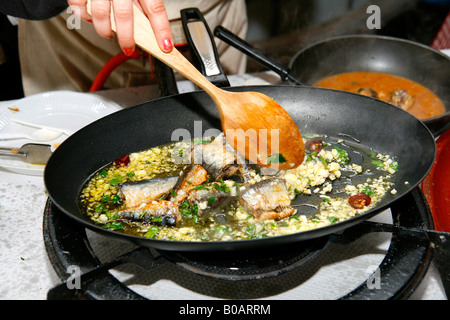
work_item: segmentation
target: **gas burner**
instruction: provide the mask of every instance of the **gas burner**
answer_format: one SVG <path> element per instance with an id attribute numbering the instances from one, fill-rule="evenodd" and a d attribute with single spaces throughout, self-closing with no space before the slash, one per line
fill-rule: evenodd
<path id="1" fill-rule="evenodd" d="M 346 229 L 342 233 L 274 248 L 258 249 L 250 251 L 201 253 L 165 251 L 142 247 L 133 247 L 128 251 L 103 263 L 92 248 L 87 230 L 67 217 L 49 199 L 44 213 L 44 239 L 49 258 L 55 270 L 63 283 L 48 292 L 48 299 L 147 299 L 128 287 L 109 272 L 113 268 L 128 264 L 136 265 L 151 273 L 155 280 L 164 279 L 174 270 L 182 274 L 175 281 L 192 290 L 212 297 L 236 299 L 251 299 L 274 295 L 301 285 L 309 273 L 305 271 L 310 263 L 317 263 L 317 257 L 329 246 L 344 247 L 365 236 L 381 232 L 390 234 L 391 238 L 388 250 L 377 270 L 380 290 L 374 290 L 369 285 L 372 275 L 339 299 L 400 299 L 409 297 L 423 278 L 430 264 L 435 243 L 429 240 L 429 234 L 420 231 L 432 229 L 432 221 L 428 207 L 420 190 L 416 188 L 412 192 L 393 203 L 390 209 L 392 213 L 393 224 L 386 224 L 367 221 Z M 79 289 L 69 289 L 66 282 L 71 276 L 69 266 L 78 266 L 82 275 Z M 269 292 L 259 292 L 261 287 L 271 288 Z"/>
<path id="2" fill-rule="evenodd" d="M 159 251 L 161 255 L 185 269 L 196 274 L 219 279 L 235 281 L 242 280 L 257 280 L 277 276 L 294 269 L 307 262 L 311 259 L 323 249 L 328 241 L 329 237 L 322 237 L 317 239 L 286 245 L 279 247 L 262 249 L 256 249 L 252 251 L 222 252 L 216 252 L 207 254 L 199 252 L 177 252 Z"/>

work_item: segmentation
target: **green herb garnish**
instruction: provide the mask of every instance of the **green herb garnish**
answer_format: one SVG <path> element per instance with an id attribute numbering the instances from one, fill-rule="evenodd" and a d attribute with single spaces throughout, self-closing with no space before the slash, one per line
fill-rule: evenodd
<path id="1" fill-rule="evenodd" d="M 317 152 L 310 152 L 312 153 L 308 153 L 307 156 L 306 161 L 310 161 L 317 156 Z"/>
<path id="2" fill-rule="evenodd" d="M 256 231 L 256 226 L 253 224 L 248 223 L 247 226 L 248 224 L 248 226 L 245 231 L 248 235 L 252 236 L 255 235 Z"/>
<path id="3" fill-rule="evenodd" d="M 112 221 L 114 222 L 109 222 L 104 225 L 103 227 L 108 229 L 119 230 L 124 228 L 124 226 L 119 222 L 118 222 Z"/>
<path id="4" fill-rule="evenodd" d="M 328 168 L 328 164 L 325 159 L 321 156 L 319 157 L 321 162 L 324 166 L 327 170 Z"/>
<path id="5" fill-rule="evenodd" d="M 110 185 L 115 186 L 118 184 L 119 184 L 119 179 L 115 178 L 113 180 L 112 178 L 109 182 Z"/>
<path id="6" fill-rule="evenodd" d="M 333 216 L 328 216 L 327 218 L 331 223 L 332 224 L 336 223 L 338 220 L 338 218 Z"/>
<path id="7" fill-rule="evenodd" d="M 146 238 L 155 238 L 155 237 L 158 233 L 159 232 L 159 228 L 157 227 L 151 227 L 145 235 Z"/>
<path id="8" fill-rule="evenodd" d="M 373 196 L 374 194 L 374 193 L 370 187 L 368 186 L 364 187 L 361 191 L 363 193 L 369 196 Z"/>
<path id="9" fill-rule="evenodd" d="M 267 160 L 267 163 L 286 163 L 286 159 L 284 158 L 282 154 L 273 154 L 269 156 Z"/>
<path id="10" fill-rule="evenodd" d="M 337 161 L 339 163 L 343 162 L 346 163 L 350 162 L 350 158 L 347 152 L 344 150 L 336 146 L 334 146 L 333 149 L 335 149 L 339 153 Z"/>
<path id="11" fill-rule="evenodd" d="M 392 162 L 390 165 L 390 166 L 396 173 L 398 170 L 398 166 L 399 166 L 397 162 Z"/>
<path id="12" fill-rule="evenodd" d="M 372 162 L 370 162 L 380 168 L 384 168 L 384 163 L 381 161 L 376 160 L 372 160 Z"/>

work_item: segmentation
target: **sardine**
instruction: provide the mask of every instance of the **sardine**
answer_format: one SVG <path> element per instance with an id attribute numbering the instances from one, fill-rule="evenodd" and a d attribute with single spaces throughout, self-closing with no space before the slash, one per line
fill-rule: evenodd
<path id="1" fill-rule="evenodd" d="M 224 135 L 222 134 L 217 137 L 211 143 L 195 145 L 192 149 L 191 154 L 191 161 L 195 164 L 201 164 L 206 170 L 211 179 L 215 181 L 234 175 L 245 161 L 239 157 L 234 150 L 228 143 Z"/>
<path id="2" fill-rule="evenodd" d="M 206 170 L 202 166 L 198 165 L 189 165 L 183 172 L 181 176 L 180 176 L 168 199 L 178 205 L 179 205 L 188 197 L 189 191 L 193 188 L 202 184 L 208 179 L 208 175 Z"/>
<path id="3" fill-rule="evenodd" d="M 190 191 L 188 197 L 187 196 L 188 201 L 192 204 L 197 203 L 208 201 L 211 203 L 215 201 L 219 200 L 223 198 L 230 197 L 230 193 L 223 190 L 224 189 L 217 188 L 213 186 L 208 186 L 201 189 L 194 189 Z"/>
<path id="4" fill-rule="evenodd" d="M 225 199 L 231 198 L 230 192 L 227 188 L 223 188 L 223 185 L 216 183 L 212 183 L 214 184 L 200 186 L 200 189 L 194 188 L 189 192 L 187 199 L 191 205 L 195 204 L 199 205 L 198 208 L 198 213 L 201 214 L 206 207 L 216 207 L 219 202 L 222 203 L 222 200 Z"/>
<path id="5" fill-rule="evenodd" d="M 169 201 L 165 200 L 160 200 L 137 206 L 123 209 L 124 210 L 115 211 L 111 212 L 111 215 L 116 215 L 116 219 L 121 220 L 128 220 L 154 224 L 166 226 L 175 226 L 181 219 L 181 215 L 179 209 L 177 205 Z"/>
<path id="6" fill-rule="evenodd" d="M 118 195 L 122 200 L 126 208 L 127 207 L 135 207 L 140 205 L 144 203 L 148 203 L 155 200 L 165 197 L 175 186 L 179 178 L 178 176 L 172 176 L 170 177 L 164 177 L 131 182 L 124 183 L 119 185 L 119 190 Z"/>
<path id="7" fill-rule="evenodd" d="M 239 197 L 240 204 L 253 215 L 256 219 L 261 220 L 282 219 L 292 215 L 296 210 L 292 207 L 286 184 L 284 179 L 276 178 L 264 180 L 255 184 L 243 191 Z"/>

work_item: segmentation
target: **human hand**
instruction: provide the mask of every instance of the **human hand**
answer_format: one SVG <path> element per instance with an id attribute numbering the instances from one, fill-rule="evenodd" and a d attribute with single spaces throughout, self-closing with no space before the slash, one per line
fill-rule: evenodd
<path id="1" fill-rule="evenodd" d="M 120 46 L 126 55 L 131 55 L 135 49 L 133 21 L 133 3 L 146 14 L 150 22 L 159 46 L 163 52 L 170 52 L 173 48 L 173 38 L 163 0 L 91 0 L 91 16 L 88 12 L 87 7 L 87 0 L 68 0 L 68 2 L 74 12 L 83 19 L 87 21 L 92 22 L 97 33 L 101 36 L 107 38 L 112 38 L 113 32 L 111 28 L 111 2 L 113 7 L 117 38 Z"/>

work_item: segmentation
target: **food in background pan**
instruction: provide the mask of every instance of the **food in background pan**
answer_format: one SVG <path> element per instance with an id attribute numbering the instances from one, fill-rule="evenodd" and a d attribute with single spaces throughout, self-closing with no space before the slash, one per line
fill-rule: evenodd
<path id="1" fill-rule="evenodd" d="M 108 229 L 149 238 L 182 241 L 224 241 L 267 237 L 290 234 L 335 224 L 361 214 L 374 207 L 388 192 L 395 194 L 393 175 L 398 171 L 398 163 L 391 157 L 339 140 L 332 142 L 326 137 L 312 137 L 304 143 L 307 151 L 304 163 L 294 169 L 276 171 L 247 163 L 237 155 L 222 134 L 217 137 L 187 142 L 177 142 L 126 155 L 97 171 L 84 186 L 79 196 L 79 205 L 82 211 L 96 223 Z"/>
<path id="2" fill-rule="evenodd" d="M 440 98 L 427 88 L 411 80 L 398 76 L 384 73 L 372 72 L 350 72 L 329 76 L 313 84 L 313 86 L 353 92 L 377 98 L 401 108 L 409 112 L 421 120 L 437 116 L 445 112 L 445 107 Z"/>

